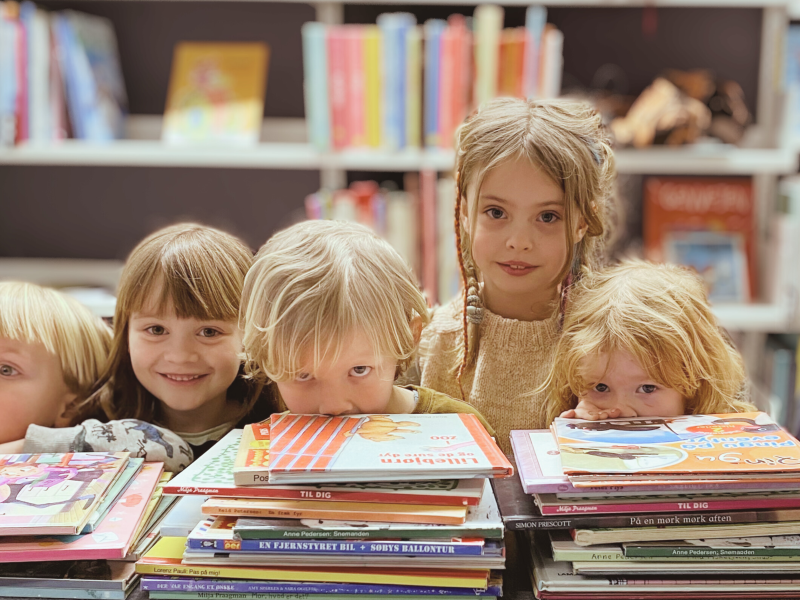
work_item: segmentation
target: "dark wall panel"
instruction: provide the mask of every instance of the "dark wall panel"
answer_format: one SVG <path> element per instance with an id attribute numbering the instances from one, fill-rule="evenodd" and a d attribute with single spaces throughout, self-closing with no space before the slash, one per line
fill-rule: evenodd
<path id="1" fill-rule="evenodd" d="M 124 258 L 136 243 L 155 229 L 176 222 L 190 220 L 218 227 L 242 237 L 253 249 L 257 249 L 275 231 L 303 217 L 303 198 L 319 188 L 319 172 L 246 169 L 95 168 L 81 167 L 0 167 L 0 257 Z"/>

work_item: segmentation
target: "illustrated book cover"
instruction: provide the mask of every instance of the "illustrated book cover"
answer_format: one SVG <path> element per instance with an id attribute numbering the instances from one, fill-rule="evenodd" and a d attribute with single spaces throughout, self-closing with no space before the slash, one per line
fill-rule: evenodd
<path id="1" fill-rule="evenodd" d="M 164 118 L 163 139 L 169 143 L 186 143 L 207 142 L 251 145 L 258 142 L 261 129 L 270 49 L 265 43 L 216 43 L 180 42 L 175 49 Z"/>
<path id="2" fill-rule="evenodd" d="M 311 415 L 275 414 L 270 420 L 269 479 L 273 483 L 343 481 L 395 481 L 429 479 L 438 477 L 463 478 L 506 476 L 513 475 L 513 467 L 477 418 L 469 414 L 362 415 L 338 417 Z"/>
<path id="3" fill-rule="evenodd" d="M 714 415 L 692 415 L 664 418 L 639 418 L 592 421 L 556 418 L 552 426 L 557 436 L 563 472 L 568 475 L 592 474 L 598 481 L 608 474 L 669 475 L 719 476 L 733 479 L 751 474 L 777 476 L 782 473 L 795 477 L 800 470 L 800 446 L 795 438 L 782 429 L 764 412 Z"/>
<path id="4" fill-rule="evenodd" d="M 0 455 L 0 535 L 74 535 L 81 532 L 129 460 L 128 452 L 112 453 L 97 452 L 90 453 Z"/>
<path id="5" fill-rule="evenodd" d="M 266 498 L 292 500 L 326 500 L 337 501 L 406 503 L 451 506 L 476 506 L 480 501 L 484 484 L 481 479 L 436 479 L 408 482 L 356 482 L 296 485 L 271 485 L 265 484 L 241 486 L 235 483 L 236 459 L 246 455 L 249 444 L 239 444 L 243 437 L 243 429 L 234 429 L 165 486 L 164 493 L 170 495 L 188 495 L 245 498 Z M 266 464 L 263 468 L 253 465 L 250 475 L 264 481 L 268 478 L 268 457 L 257 457 L 257 461 Z M 263 427 L 263 422 L 251 426 Z"/>

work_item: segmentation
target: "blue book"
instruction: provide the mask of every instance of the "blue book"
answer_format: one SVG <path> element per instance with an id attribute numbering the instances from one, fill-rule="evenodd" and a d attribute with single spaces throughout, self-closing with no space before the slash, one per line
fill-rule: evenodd
<path id="1" fill-rule="evenodd" d="M 439 19 L 429 19 L 424 26 L 425 49 L 424 54 L 424 144 L 429 147 L 439 147 L 439 98 L 441 51 L 441 38 L 446 26 L 446 21 Z"/>
<path id="2" fill-rule="evenodd" d="M 16 22 L 5 18 L 0 15 L 0 146 L 13 146 L 16 138 L 16 111 L 18 82 L 17 77 L 17 42 L 19 33 Z"/>
<path id="3" fill-rule="evenodd" d="M 237 580 L 191 579 L 193 578 L 145 576 L 141 580 L 141 589 L 147 591 L 266 593 L 380 595 L 430 595 L 434 596 L 471 595 L 477 597 L 502 595 L 502 585 L 500 579 L 491 577 L 487 589 L 426 587 L 416 586 L 325 583 L 279 582 Z"/>
<path id="4" fill-rule="evenodd" d="M 304 90 L 306 117 L 309 141 L 319 150 L 328 150 L 331 145 L 330 116 L 330 108 L 328 98 L 328 62 L 326 44 L 326 25 L 316 22 L 306 22 L 301 28 L 303 51 L 304 81 Z"/>
<path id="5" fill-rule="evenodd" d="M 408 29 L 416 25 L 416 18 L 408 13 L 383 13 L 377 19 L 377 23 L 381 31 L 383 46 L 383 89 L 384 143 L 389 149 L 396 150 L 406 146 L 406 117 L 405 113 L 406 93 L 406 38 Z"/>
<path id="6" fill-rule="evenodd" d="M 539 94 L 538 86 L 539 72 L 539 65 L 541 53 L 543 34 L 547 19 L 547 10 L 545 6 L 537 5 L 532 5 L 527 8 L 525 25 L 528 36 L 528 44 L 526 48 L 525 64 L 523 77 L 525 86 L 524 91 L 527 98 L 536 98 Z"/>

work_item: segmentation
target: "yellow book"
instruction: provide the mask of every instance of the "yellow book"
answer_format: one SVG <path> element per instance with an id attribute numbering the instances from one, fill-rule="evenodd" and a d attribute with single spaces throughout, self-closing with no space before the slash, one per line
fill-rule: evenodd
<path id="1" fill-rule="evenodd" d="M 381 100 L 381 74 L 380 70 L 381 58 L 381 39 L 379 27 L 375 25 L 365 26 L 363 40 L 364 44 L 363 55 L 364 62 L 366 103 L 365 108 L 365 128 L 367 145 L 371 147 L 379 147 L 381 142 L 381 116 L 380 112 Z"/>
<path id="2" fill-rule="evenodd" d="M 203 565 L 192 566 L 181 564 L 187 538 L 180 537 L 165 537 L 158 541 L 136 564 L 136 572 L 140 574 L 212 578 L 315 582 L 383 584 L 388 585 L 406 585 L 486 589 L 490 571 L 484 569 L 468 570 L 442 569 L 324 568 L 305 568 L 226 567 Z"/>
<path id="3" fill-rule="evenodd" d="M 242 144 L 254 144 L 258 142 L 262 123 L 269 53 L 269 47 L 263 43 L 210 43 L 180 42 L 175 49 L 169 86 L 162 137 L 165 142 L 176 143 L 208 142 Z"/>
<path id="4" fill-rule="evenodd" d="M 452 506 L 397 504 L 374 502 L 349 502 L 306 500 L 288 500 L 261 498 L 233 498 L 211 497 L 202 507 L 203 514 L 218 516 L 267 517 L 267 518 L 354 520 L 370 522 L 457 525 L 463 524 L 466 520 L 467 506 Z"/>
<path id="5" fill-rule="evenodd" d="M 406 40 L 406 70 L 407 74 L 406 83 L 406 145 L 412 147 L 421 147 L 422 117 L 422 32 L 420 26 L 408 28 Z"/>
<path id="6" fill-rule="evenodd" d="M 269 447 L 269 422 L 263 422 L 245 425 L 244 427 L 233 467 L 234 483 L 237 485 L 245 485 L 264 484 L 268 483 Z"/>
<path id="7" fill-rule="evenodd" d="M 504 12 L 501 6 L 487 4 L 478 6 L 474 13 L 475 47 L 475 85 L 474 92 L 476 107 L 497 96 L 499 48 L 501 31 L 503 26 Z"/>

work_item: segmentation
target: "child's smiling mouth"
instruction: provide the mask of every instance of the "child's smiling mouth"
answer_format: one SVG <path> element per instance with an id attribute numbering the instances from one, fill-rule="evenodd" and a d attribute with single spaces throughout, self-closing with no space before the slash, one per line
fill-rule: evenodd
<path id="1" fill-rule="evenodd" d="M 206 374 L 180 374 L 158 373 L 163 377 L 169 381 L 173 383 L 182 384 L 193 383 L 198 381 L 202 379 L 208 375 Z"/>
<path id="2" fill-rule="evenodd" d="M 516 276 L 526 275 L 538 267 L 519 261 L 509 261 L 507 262 L 499 262 L 497 263 L 503 271 L 511 275 Z"/>

